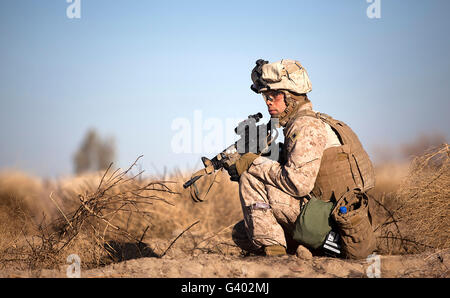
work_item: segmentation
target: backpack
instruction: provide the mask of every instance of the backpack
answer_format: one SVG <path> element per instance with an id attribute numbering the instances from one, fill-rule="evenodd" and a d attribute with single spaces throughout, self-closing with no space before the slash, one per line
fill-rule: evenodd
<path id="1" fill-rule="evenodd" d="M 319 242 L 323 243 L 332 226 L 335 226 L 341 238 L 341 251 L 344 257 L 354 259 L 365 258 L 376 249 L 376 240 L 372 227 L 371 218 L 368 206 L 368 197 L 366 192 L 375 186 L 375 173 L 369 157 L 354 131 L 343 122 L 322 113 L 317 113 L 310 110 L 301 110 L 296 117 L 308 116 L 317 118 L 328 124 L 337 135 L 342 145 L 326 149 L 323 154 L 319 171 L 311 195 L 313 199 L 304 206 L 297 220 L 293 236 L 295 240 L 311 248 L 320 247 Z M 343 214 L 339 212 L 340 207 L 347 207 L 347 213 Z M 319 204 L 318 199 L 329 204 Z"/>

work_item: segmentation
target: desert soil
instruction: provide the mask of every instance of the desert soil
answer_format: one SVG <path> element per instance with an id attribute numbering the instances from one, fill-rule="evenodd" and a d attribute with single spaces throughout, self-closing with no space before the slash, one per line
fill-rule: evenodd
<path id="1" fill-rule="evenodd" d="M 122 277 L 139 278 L 259 278 L 300 277 L 316 278 L 340 277 L 363 278 L 368 277 L 367 272 L 374 268 L 374 260 L 345 260 L 320 256 L 299 257 L 291 255 L 276 257 L 228 255 L 216 253 L 202 253 L 188 256 L 174 250 L 161 258 L 157 257 L 147 257 L 127 260 L 102 267 L 86 270 L 81 269 L 81 278 L 118 278 Z M 449 271 L 450 261 L 450 249 L 414 255 L 380 256 L 379 261 L 381 268 L 378 277 L 387 278 L 399 278 L 422 277 L 429 278 L 442 277 L 446 278 L 450 277 Z M 0 271 L 0 277 L 24 277 L 65 278 L 68 265 L 52 270 L 26 271 L 18 271 L 10 270 Z"/>

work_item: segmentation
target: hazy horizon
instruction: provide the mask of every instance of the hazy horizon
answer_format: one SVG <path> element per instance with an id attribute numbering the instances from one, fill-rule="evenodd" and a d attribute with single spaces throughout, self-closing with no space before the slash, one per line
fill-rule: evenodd
<path id="1" fill-rule="evenodd" d="M 266 122 L 269 116 L 261 97 L 250 90 L 250 73 L 257 59 L 263 58 L 272 62 L 282 59 L 298 59 L 307 70 L 312 82 L 313 91 L 309 95 L 316 110 L 326 113 L 349 124 L 356 132 L 370 155 L 374 157 L 380 146 L 386 146 L 386 151 L 414 140 L 417 136 L 441 134 L 449 140 L 450 74 L 449 1 L 397 1 L 381 0 L 381 19 L 370 19 L 365 12 L 370 3 L 365 0 L 345 1 L 229 1 L 225 3 L 208 1 L 131 1 L 81 0 L 81 19 L 69 19 L 65 11 L 70 4 L 63 0 L 44 1 L 13 0 L 0 2 L 0 171 L 7 168 L 23 170 L 46 178 L 73 174 L 72 159 L 89 128 L 95 128 L 102 137 L 114 137 L 117 147 L 117 166 L 126 168 L 140 155 L 144 155 L 141 166 L 148 174 L 176 168 L 199 167 L 201 156 L 212 152 L 174 153 L 171 143 L 178 130 L 172 129 L 175 119 L 184 119 L 195 126 L 195 113 L 200 110 L 203 122 L 214 119 L 223 126 L 224 135 L 227 120 L 236 120 L 261 111 Z M 203 138 L 212 127 L 202 126 Z"/>

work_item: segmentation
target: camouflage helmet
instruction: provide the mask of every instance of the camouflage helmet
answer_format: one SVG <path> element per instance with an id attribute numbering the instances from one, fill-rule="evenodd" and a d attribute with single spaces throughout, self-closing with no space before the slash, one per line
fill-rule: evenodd
<path id="1" fill-rule="evenodd" d="M 270 90 L 283 90 L 288 91 L 294 94 L 305 94 L 311 91 L 312 89 L 311 83 L 307 72 L 299 62 L 295 60 L 284 59 L 280 61 L 270 63 L 262 59 L 256 60 L 256 65 L 252 71 L 251 77 L 253 82 L 251 88 L 254 92 L 259 93 Z"/>

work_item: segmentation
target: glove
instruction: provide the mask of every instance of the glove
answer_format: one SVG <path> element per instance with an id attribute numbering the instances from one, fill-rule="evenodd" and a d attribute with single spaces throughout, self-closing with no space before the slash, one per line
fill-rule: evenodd
<path id="1" fill-rule="evenodd" d="M 247 153 L 243 155 L 235 162 L 235 163 L 230 166 L 226 166 L 225 168 L 228 172 L 230 176 L 230 180 L 233 181 L 239 181 L 241 174 L 246 171 L 257 157 L 259 157 L 259 155 L 252 153 Z"/>
<path id="2" fill-rule="evenodd" d="M 248 170 L 248 169 L 251 165 L 255 159 L 259 157 L 260 156 L 254 153 L 247 153 L 243 155 L 242 155 L 238 161 L 236 161 L 236 170 L 238 175 L 241 176 L 242 174 L 243 173 Z"/>

